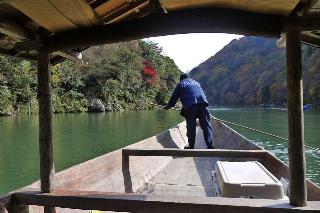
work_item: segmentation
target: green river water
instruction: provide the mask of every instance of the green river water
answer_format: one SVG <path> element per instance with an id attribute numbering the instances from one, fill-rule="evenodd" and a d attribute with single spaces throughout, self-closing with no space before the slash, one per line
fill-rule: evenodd
<path id="1" fill-rule="evenodd" d="M 55 168 L 59 171 L 81 162 L 125 146 L 161 132 L 169 128 L 182 121 L 178 111 L 169 110 L 171 111 L 136 111 L 105 113 L 57 114 L 53 115 L 53 133 Z M 38 133 L 38 116 L 18 116 L 16 117 L 0 117 L 0 195 L 29 184 L 39 178 Z M 273 133 L 283 137 L 287 137 L 287 112 L 284 110 L 247 109 L 243 108 L 212 108 L 211 113 L 216 117 Z M 232 127 L 239 132 L 260 145 L 276 154 L 282 160 L 287 162 L 287 142 L 235 127 Z M 320 111 L 311 111 L 305 113 L 305 138 L 306 144 L 313 147 L 320 148 L 320 143 L 319 139 L 320 129 L 319 125 L 320 115 Z M 320 153 L 306 149 L 307 169 L 308 177 L 320 185 Z"/>

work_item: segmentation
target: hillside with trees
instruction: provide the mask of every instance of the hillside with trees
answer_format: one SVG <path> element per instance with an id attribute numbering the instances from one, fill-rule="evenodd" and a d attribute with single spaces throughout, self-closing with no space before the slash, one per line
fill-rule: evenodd
<path id="1" fill-rule="evenodd" d="M 258 105 L 263 104 L 286 105 L 286 75 L 285 70 L 286 66 L 285 53 L 285 48 L 281 48 L 277 47 L 277 39 L 262 38 L 256 37 L 243 37 L 238 40 L 234 40 L 227 45 L 220 51 L 192 70 L 189 75 L 200 82 L 207 95 L 211 105 Z M 304 103 L 319 104 L 320 100 L 320 49 L 302 45 L 303 55 L 303 69 L 304 91 Z"/>
<path id="2" fill-rule="evenodd" d="M 173 89 L 178 81 L 181 72 L 175 64 L 173 60 L 161 54 L 162 49 L 153 43 L 142 41 L 133 41 L 128 42 L 91 47 L 83 52 L 83 61 L 79 62 L 74 62 L 67 60 L 61 63 L 51 67 L 52 83 L 52 88 L 53 112 L 57 113 L 70 112 L 83 112 L 118 111 L 132 109 L 152 109 L 167 102 Z M 5 115 L 27 113 L 37 113 L 37 78 L 36 63 L 15 58 L 10 57 L 0 56 L 0 115 Z"/>

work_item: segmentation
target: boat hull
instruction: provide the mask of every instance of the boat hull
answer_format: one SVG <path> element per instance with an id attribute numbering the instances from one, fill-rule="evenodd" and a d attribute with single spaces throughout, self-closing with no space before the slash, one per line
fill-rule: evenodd
<path id="1" fill-rule="evenodd" d="M 207 191 L 208 185 L 208 176 L 213 171 L 214 163 L 219 158 L 188 158 L 184 159 L 167 156 L 135 156 L 130 158 L 129 174 L 123 169 L 123 157 L 122 150 L 120 149 L 66 169 L 56 174 L 54 180 L 56 190 L 98 191 L 105 192 L 116 192 L 121 193 L 126 192 L 127 184 L 126 179 L 130 178 L 130 187 L 133 193 L 156 193 L 148 188 L 157 180 L 160 181 L 167 181 L 167 178 L 174 177 L 176 182 L 184 181 L 176 174 L 188 174 L 192 169 L 191 167 L 184 170 L 179 170 L 179 168 L 191 164 L 195 165 L 195 176 L 194 180 L 197 181 L 196 176 L 206 176 L 206 182 L 201 179 L 195 186 L 203 185 L 203 188 L 191 190 L 191 188 L 184 188 L 185 193 L 179 194 L 175 194 L 174 191 L 183 191 L 182 187 L 176 186 L 168 188 L 168 184 L 156 191 L 165 194 L 171 191 L 175 195 L 186 196 L 184 195 L 195 196 L 216 196 L 215 194 Z M 174 148 L 181 149 L 187 144 L 186 129 L 186 123 L 182 122 L 176 126 L 155 136 L 146 139 L 134 144 L 124 147 L 127 149 L 151 149 Z M 219 149 L 242 150 L 261 150 L 262 148 L 258 146 L 235 131 L 220 121 L 212 120 L 214 132 L 214 141 L 215 147 Z M 259 160 L 273 175 L 279 179 L 282 177 L 289 178 L 289 170 L 288 166 L 273 155 L 269 154 L 262 159 L 251 159 L 254 160 Z M 320 188 L 316 185 L 308 180 L 308 200 L 320 200 Z M 197 126 L 196 148 L 204 148 L 205 146 L 202 135 L 202 130 Z M 39 190 L 40 182 L 38 181 L 24 188 L 24 190 Z M 42 207 L 30 206 L 30 212 L 42 212 Z M 59 209 L 58 212 L 75 212 L 75 210 L 63 209 Z M 190 186 L 190 182 L 186 182 L 186 186 Z M 231 158 L 226 160 L 235 160 Z M 161 175 L 164 177 L 160 180 Z"/>

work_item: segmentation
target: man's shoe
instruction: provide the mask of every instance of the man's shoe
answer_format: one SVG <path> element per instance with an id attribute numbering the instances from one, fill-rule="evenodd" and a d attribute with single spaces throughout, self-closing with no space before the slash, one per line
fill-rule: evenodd
<path id="1" fill-rule="evenodd" d="M 213 145 L 209 145 L 208 147 L 207 145 L 207 149 L 215 149 Z"/>
<path id="2" fill-rule="evenodd" d="M 184 149 L 194 149 L 194 148 L 189 146 L 185 146 Z"/>

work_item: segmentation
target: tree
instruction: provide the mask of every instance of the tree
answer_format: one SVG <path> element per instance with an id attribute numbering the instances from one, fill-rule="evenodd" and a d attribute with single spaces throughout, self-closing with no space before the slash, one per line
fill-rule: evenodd
<path id="1" fill-rule="evenodd" d="M 210 104 L 246 104 L 263 104 L 268 103 L 273 104 L 284 105 L 286 101 L 286 77 L 285 48 L 277 48 L 277 39 L 272 39 L 247 36 L 231 42 L 213 56 L 189 72 L 192 77 L 200 82 L 208 97 Z M 320 49 L 302 45 L 303 55 L 303 63 L 304 99 L 305 103 L 310 103 L 319 104 L 320 90 L 319 86 L 320 80 Z"/>
<path id="2" fill-rule="evenodd" d="M 97 111 L 97 109 L 111 111 L 131 109 L 151 109 L 166 103 L 172 90 L 177 82 L 181 71 L 178 69 L 173 60 L 166 56 L 161 55 L 161 49 L 157 44 L 141 41 L 131 41 L 122 43 L 103 45 L 89 48 L 83 52 L 84 62 L 72 62 L 67 60 L 51 68 L 52 77 L 53 101 L 53 111 L 57 113 L 66 112 L 81 112 L 91 110 Z M 21 113 L 25 107 L 33 108 L 33 104 L 36 100 L 37 92 L 36 69 L 35 64 L 17 59 L 5 57 L 0 57 L 0 114 Z"/>

